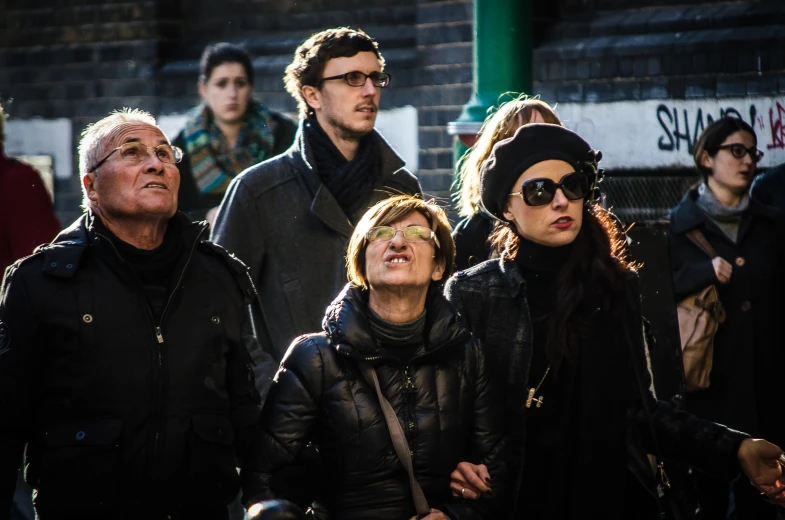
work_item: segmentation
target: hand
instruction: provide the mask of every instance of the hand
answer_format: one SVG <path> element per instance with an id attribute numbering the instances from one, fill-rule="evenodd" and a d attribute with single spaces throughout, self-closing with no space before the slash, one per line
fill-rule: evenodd
<path id="1" fill-rule="evenodd" d="M 717 279 L 720 283 L 725 284 L 729 282 L 732 272 L 732 268 L 731 264 L 722 258 L 718 256 L 712 259 L 712 263 Z"/>
<path id="2" fill-rule="evenodd" d="M 484 464 L 476 465 L 466 462 L 460 462 L 456 468 L 451 474 L 451 479 L 450 488 L 453 496 L 459 496 L 466 499 L 477 500 L 483 493 L 492 492 L 490 485 L 490 476 L 487 468 Z"/>
<path id="3" fill-rule="evenodd" d="M 427 516 L 423 517 L 423 520 L 450 520 L 450 518 L 440 511 L 431 507 L 430 512 Z M 409 520 L 418 520 L 417 514 Z"/>
<path id="4" fill-rule="evenodd" d="M 737 456 L 742 469 L 749 478 L 752 484 L 763 492 L 771 502 L 785 506 L 785 481 L 778 459 L 784 453 L 779 447 L 762 439 L 753 439 L 747 438 L 740 445 Z"/>

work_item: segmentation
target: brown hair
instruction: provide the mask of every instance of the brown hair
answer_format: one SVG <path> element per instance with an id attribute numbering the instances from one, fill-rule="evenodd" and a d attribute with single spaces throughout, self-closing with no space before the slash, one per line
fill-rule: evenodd
<path id="1" fill-rule="evenodd" d="M 512 137 L 517 129 L 531 120 L 534 111 L 539 112 L 546 123 L 562 126 L 561 121 L 549 105 L 537 98 L 529 98 L 526 94 L 522 94 L 504 103 L 492 114 L 488 116 L 483 124 L 477 141 L 461 159 L 458 164 L 458 177 L 456 185 L 459 189 L 457 196 L 459 215 L 464 216 L 470 216 L 478 212 L 480 208 L 480 171 L 483 163 L 488 159 L 494 145 L 501 140 Z"/>
<path id="2" fill-rule="evenodd" d="M 705 181 L 708 176 L 712 174 L 711 170 L 701 164 L 701 157 L 704 151 L 711 157 L 717 154 L 722 143 L 732 134 L 738 131 L 743 131 L 749 133 L 753 138 L 757 147 L 757 136 L 753 128 L 747 123 L 740 118 L 726 116 L 710 124 L 700 135 L 694 146 L 693 157 L 696 168 L 703 177 Z"/>
<path id="3" fill-rule="evenodd" d="M 295 50 L 293 61 L 286 68 L 284 77 L 285 89 L 297 100 L 300 118 L 305 118 L 313 111 L 306 102 L 302 94 L 302 87 L 306 85 L 316 87 L 320 86 L 322 74 L 327 63 L 330 59 L 354 56 L 360 52 L 374 52 L 383 70 L 385 62 L 379 51 L 377 42 L 361 30 L 355 30 L 345 27 L 340 28 L 328 29 L 312 35 Z"/>
<path id="4" fill-rule="evenodd" d="M 440 283 L 446 281 L 453 272 L 455 256 L 455 247 L 451 234 L 451 227 L 443 209 L 432 200 L 426 201 L 420 198 L 408 195 L 397 195 L 379 202 L 367 211 L 358 223 L 350 239 L 347 251 L 347 272 L 349 281 L 364 289 L 368 288 L 365 270 L 365 253 L 368 243 L 366 237 L 369 230 L 374 227 L 390 225 L 404 218 L 413 212 L 418 212 L 426 218 L 439 243 L 435 252 L 435 262 L 439 265 L 444 265 L 444 272 Z"/>
<path id="5" fill-rule="evenodd" d="M 612 214 L 595 202 L 584 203 L 582 228 L 574 242 L 570 257 L 558 273 L 554 287 L 556 295 L 553 313 L 548 318 L 548 332 L 546 342 L 546 352 L 549 363 L 557 369 L 562 361 L 575 361 L 580 336 L 590 328 L 591 316 L 599 301 L 603 310 L 612 318 L 618 317 L 626 307 L 626 295 L 627 277 L 639 267 L 629 260 L 625 234 L 619 222 Z M 498 227 L 491 238 L 493 248 L 505 259 L 515 259 L 522 243 L 512 224 Z"/>

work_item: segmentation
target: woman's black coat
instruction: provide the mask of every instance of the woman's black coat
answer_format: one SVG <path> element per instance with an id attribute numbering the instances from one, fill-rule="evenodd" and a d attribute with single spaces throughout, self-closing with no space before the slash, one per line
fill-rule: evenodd
<path id="1" fill-rule="evenodd" d="M 690 190 L 670 215 L 671 223 L 668 236 L 675 297 L 678 301 L 715 283 L 727 315 L 725 322 L 719 326 L 715 338 L 710 388 L 687 395 L 687 408 L 700 416 L 767 439 L 779 445 L 785 442 L 785 423 L 779 402 L 781 393 L 781 372 L 785 358 L 779 320 L 783 317 L 783 299 L 785 260 L 785 225 L 779 212 L 752 199 L 742 219 L 736 245 L 729 239 L 697 204 L 697 190 Z M 721 257 L 733 265 L 729 284 L 718 283 L 710 258 L 687 238 L 685 232 L 698 228 Z"/>
<path id="2" fill-rule="evenodd" d="M 689 463 L 720 478 L 730 479 L 740 472 L 736 452 L 745 435 L 677 410 L 669 403 L 656 400 L 652 390 L 648 351 L 644 340 L 637 277 L 630 277 L 627 299 L 628 318 L 620 322 L 617 329 L 608 331 L 608 340 L 629 345 L 634 370 L 627 375 L 625 391 L 635 396 L 627 411 L 627 467 L 653 498 L 657 498 L 657 485 L 647 454 L 660 452 L 661 456 Z M 446 295 L 474 335 L 481 341 L 487 353 L 492 377 L 499 379 L 504 386 L 505 417 L 511 451 L 509 483 L 518 482 L 524 459 L 526 409 L 524 405 L 530 381 L 529 373 L 533 352 L 532 326 L 527 299 L 525 282 L 515 261 L 495 259 L 456 274 L 448 281 L 445 289 Z M 505 518 L 517 518 L 514 503 L 518 490 L 513 487 L 505 495 L 509 498 L 504 508 Z M 598 377 L 613 377 L 613 374 L 598 374 Z M 602 462 L 602 454 L 597 454 L 598 463 Z M 656 444 L 652 436 L 652 430 L 656 435 Z"/>
<path id="3" fill-rule="evenodd" d="M 427 320 L 424 345 L 406 367 L 379 347 L 367 320 L 367 293 L 348 285 L 330 306 L 324 320 L 324 332 L 299 337 L 288 350 L 262 412 L 263 450 L 259 457 L 256 475 L 244 502 L 273 497 L 269 486 L 275 472 L 294 462 L 310 440 L 316 444 L 323 458 L 325 471 L 321 498 L 333 518 L 348 519 L 366 518 L 407 520 L 415 514 L 407 475 L 396 454 L 374 388 L 365 381 L 358 368 L 358 359 L 374 364 L 383 393 L 394 407 L 411 447 L 415 473 L 431 507 L 444 511 L 451 519 L 490 518 L 491 500 L 466 501 L 450 496 L 450 474 L 462 460 L 489 465 L 494 487 L 501 489 L 502 469 L 497 460 L 503 445 L 502 408 L 497 388 L 487 376 L 486 361 L 478 341 L 460 324 L 454 311 L 438 291 L 431 291 L 426 304 Z M 404 388 L 409 373 L 414 388 Z"/>

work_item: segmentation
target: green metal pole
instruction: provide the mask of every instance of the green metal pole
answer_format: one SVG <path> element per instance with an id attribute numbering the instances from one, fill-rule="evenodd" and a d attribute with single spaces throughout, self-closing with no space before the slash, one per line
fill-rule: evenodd
<path id="1" fill-rule="evenodd" d="M 531 92 L 532 81 L 532 0 L 474 0 L 473 83 L 473 93 L 457 120 L 448 124 L 448 134 L 467 137 L 476 136 L 491 107 L 496 106 L 501 95 L 507 92 Z M 454 164 L 456 164 L 467 148 L 459 143 L 454 146 Z"/>

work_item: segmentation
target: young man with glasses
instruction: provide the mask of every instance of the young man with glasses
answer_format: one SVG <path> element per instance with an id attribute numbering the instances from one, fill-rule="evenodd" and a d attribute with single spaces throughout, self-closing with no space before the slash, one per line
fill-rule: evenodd
<path id="1" fill-rule="evenodd" d="M 192 222 L 177 210 L 180 150 L 171 145 L 150 115 L 136 110 L 112 113 L 85 130 L 78 149 L 86 212 L 49 244 L 8 268 L 0 293 L 0 445 L 0 518 L 6 518 L 24 451 L 27 482 L 36 490 L 35 506 L 40 518 L 133 519 L 228 518 L 227 506 L 240 490 L 237 460 L 247 465 L 256 433 L 261 401 L 252 367 L 265 367 L 245 307 L 255 304 L 255 291 L 243 265 L 221 248 L 207 241 L 207 223 Z"/>
<path id="2" fill-rule="evenodd" d="M 376 42 L 362 31 L 340 28 L 326 30 L 313 35 L 297 48 L 284 78 L 287 89 L 298 102 L 300 122 L 295 142 L 287 152 L 247 170 L 233 180 L 221 205 L 212 236 L 213 240 L 235 254 L 249 266 L 252 279 L 259 289 L 263 317 L 259 340 L 268 351 L 280 360 L 290 344 L 298 335 L 319 329 L 325 308 L 346 282 L 345 253 L 354 227 L 368 207 L 393 194 L 419 194 L 421 189 L 417 179 L 405 169 L 403 161 L 374 128 L 382 90 L 390 84 L 391 76 L 384 71 L 384 62 Z"/>

